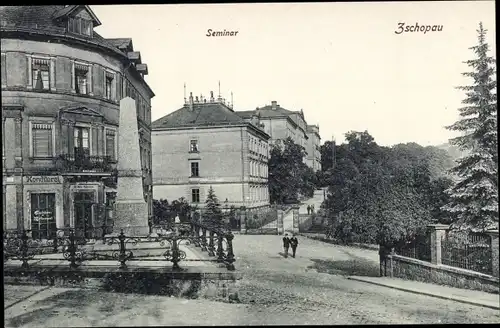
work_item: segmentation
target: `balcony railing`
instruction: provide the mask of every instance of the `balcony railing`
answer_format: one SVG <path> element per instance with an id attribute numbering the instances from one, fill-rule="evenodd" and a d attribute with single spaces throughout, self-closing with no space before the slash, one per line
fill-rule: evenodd
<path id="1" fill-rule="evenodd" d="M 112 171 L 111 162 L 111 156 L 93 156 L 84 154 L 82 155 L 76 155 L 64 154 L 57 157 L 57 166 L 62 172 L 71 173 L 86 173 L 84 172 L 97 173 L 110 172 Z"/>

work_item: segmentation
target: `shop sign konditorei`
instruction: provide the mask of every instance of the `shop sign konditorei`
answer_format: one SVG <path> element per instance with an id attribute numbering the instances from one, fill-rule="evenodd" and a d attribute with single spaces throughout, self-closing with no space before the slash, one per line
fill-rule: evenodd
<path id="1" fill-rule="evenodd" d="M 62 180 L 61 176 L 24 176 L 24 183 L 27 184 L 62 184 Z"/>

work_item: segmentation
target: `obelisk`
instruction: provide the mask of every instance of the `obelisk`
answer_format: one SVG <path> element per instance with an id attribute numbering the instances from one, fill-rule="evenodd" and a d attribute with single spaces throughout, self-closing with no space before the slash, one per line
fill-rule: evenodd
<path id="1" fill-rule="evenodd" d="M 117 169 L 118 173 L 117 184 L 117 189 L 114 218 L 113 234 L 119 233 L 122 229 L 126 236 L 146 236 L 149 234 L 148 215 L 148 206 L 143 194 L 143 175 L 141 164 L 137 115 L 135 101 L 131 97 L 126 97 L 120 101 L 120 108 L 118 134 L 118 158 Z"/>

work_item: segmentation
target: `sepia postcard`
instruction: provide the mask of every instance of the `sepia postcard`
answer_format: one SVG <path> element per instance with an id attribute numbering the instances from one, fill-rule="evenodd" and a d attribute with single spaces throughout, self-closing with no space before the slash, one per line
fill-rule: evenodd
<path id="1" fill-rule="evenodd" d="M 61 327 L 302 325 L 449 324 L 500 323 L 496 26 L 494 1 L 404 1 L 354 2 L 214 3 L 0 6 L 3 200 L 4 327 Z"/>

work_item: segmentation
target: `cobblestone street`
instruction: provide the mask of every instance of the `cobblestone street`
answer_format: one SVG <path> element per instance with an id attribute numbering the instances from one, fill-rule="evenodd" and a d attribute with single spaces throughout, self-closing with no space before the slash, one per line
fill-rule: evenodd
<path id="1" fill-rule="evenodd" d="M 399 324 L 440 323 L 489 323 L 500 322 L 500 314 L 495 310 L 391 289 L 346 279 L 345 275 L 376 276 L 378 271 L 377 252 L 328 244 L 300 237 L 297 258 L 283 258 L 281 254 L 281 236 L 251 236 L 239 235 L 234 239 L 237 252 L 237 269 L 245 273 L 240 285 L 240 305 L 199 299 L 191 300 L 170 297 L 102 292 L 91 290 L 21 286 L 5 286 L 5 327 L 117 326 L 150 325 L 213 325 L 332 324 Z"/>

